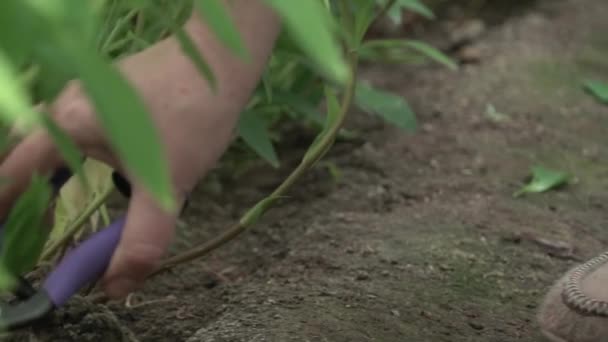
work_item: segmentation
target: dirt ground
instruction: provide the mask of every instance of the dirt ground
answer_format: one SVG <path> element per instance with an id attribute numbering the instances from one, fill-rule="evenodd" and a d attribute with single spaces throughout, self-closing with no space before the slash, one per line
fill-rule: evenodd
<path id="1" fill-rule="evenodd" d="M 547 0 L 528 3 L 509 15 L 490 10 L 474 17 L 488 20 L 485 31 L 462 54 L 479 60 L 453 72 L 437 66 L 365 66 L 362 77 L 405 96 L 419 117 L 420 129 L 416 134 L 405 133 L 370 115 L 353 111 L 349 126 L 362 134 L 364 141 L 340 142 L 327 158 L 338 166 L 342 176 L 337 182 L 322 166 L 305 177 L 287 199 L 247 233 L 202 260 L 179 267 L 150 281 L 143 290 L 134 294 L 130 301 L 92 306 L 80 298 L 52 319 L 63 328 L 43 328 L 29 341 L 183 341 L 187 342 L 288 341 L 350 342 L 455 341 L 543 341 L 535 321 L 537 307 L 548 287 L 570 267 L 604 250 L 608 244 L 608 191 L 607 150 L 603 148 L 608 142 L 608 107 L 599 104 L 582 91 L 580 83 L 585 76 L 608 80 L 608 2 L 604 0 Z M 222 195 L 214 195 L 202 184 L 183 220 L 173 252 L 177 252 L 216 235 L 236 220 L 243 211 L 278 184 L 291 165 L 278 172 L 264 168 L 226 185 Z M 530 166 L 537 164 L 574 173 L 574 182 L 560 190 L 517 198 L 511 195 L 525 182 Z M 446 17 L 428 31 L 417 32 L 440 46 L 447 44 Z M 287 146 L 280 154 L 302 154 L 300 148 Z M 488 106 L 492 106 L 503 116 L 488 115 Z"/>

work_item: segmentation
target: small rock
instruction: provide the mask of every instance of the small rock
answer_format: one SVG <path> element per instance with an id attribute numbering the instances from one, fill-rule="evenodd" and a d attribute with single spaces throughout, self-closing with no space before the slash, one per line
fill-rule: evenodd
<path id="1" fill-rule="evenodd" d="M 357 280 L 366 280 L 370 279 L 370 277 L 368 273 L 364 271 L 361 271 L 357 274 L 356 279 Z"/>
<path id="2" fill-rule="evenodd" d="M 383 270 L 381 273 L 381 275 L 385 277 L 390 276 L 390 271 L 387 270 Z"/>
<path id="3" fill-rule="evenodd" d="M 484 328 L 484 326 L 476 322 L 469 322 L 469 327 L 470 325 L 473 329 L 478 330 L 483 330 Z"/>
<path id="4" fill-rule="evenodd" d="M 400 317 L 400 313 L 399 311 L 394 309 L 395 310 L 391 310 L 391 313 L 393 316 Z"/>
<path id="5" fill-rule="evenodd" d="M 467 44 L 472 42 L 476 40 L 484 33 L 486 29 L 486 25 L 483 21 L 478 19 L 474 19 L 466 22 L 456 27 L 452 27 L 449 33 L 449 38 L 452 45 L 455 46 Z"/>
<path id="6" fill-rule="evenodd" d="M 482 58 L 482 51 L 480 45 L 469 45 L 471 46 L 466 46 L 459 50 L 458 49 L 457 57 L 461 62 L 466 63 L 479 63 Z"/>

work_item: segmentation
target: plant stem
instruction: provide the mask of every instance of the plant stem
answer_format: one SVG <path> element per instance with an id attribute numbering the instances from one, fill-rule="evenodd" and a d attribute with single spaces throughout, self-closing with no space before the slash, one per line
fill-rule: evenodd
<path id="1" fill-rule="evenodd" d="M 321 139 L 315 152 L 310 156 L 313 157 L 302 161 L 286 179 L 268 196 L 253 207 L 254 208 L 265 201 L 271 202 L 285 195 L 291 187 L 306 171 L 312 167 L 319 156 L 331 146 L 346 117 L 353 98 L 356 85 L 357 64 L 358 61 L 356 52 L 351 52 L 349 56 L 349 63 L 351 70 L 351 76 L 341 102 L 341 110 L 338 118 L 327 133 Z M 150 277 L 167 270 L 175 266 L 201 257 L 230 241 L 244 231 L 249 226 L 254 223 L 248 218 L 246 213 L 239 222 L 230 227 L 225 233 L 206 243 L 195 247 L 185 252 L 166 259 L 156 271 L 150 275 Z M 263 211 L 269 209 L 268 205 Z"/>
<path id="2" fill-rule="evenodd" d="M 276 200 L 284 196 L 286 193 L 297 180 L 316 163 L 321 156 L 331 147 L 347 115 L 355 93 L 357 77 L 358 63 L 358 56 L 356 50 L 349 52 L 349 57 L 348 61 L 351 72 L 350 77 L 341 101 L 340 112 L 337 119 L 327 132 L 321 138 L 313 153 L 307 158 L 303 158 L 299 165 L 290 174 L 272 193 L 257 203 L 244 214 L 239 221 L 222 234 L 204 244 L 198 245 L 186 251 L 166 259 L 161 263 L 160 267 L 150 274 L 148 278 L 158 275 L 176 266 L 199 258 L 222 246 L 231 241 L 246 230 L 262 214 L 270 208 L 270 204 Z M 96 292 L 88 297 L 93 302 L 103 301 L 106 298 L 103 292 Z M 261 208 L 261 212 L 256 213 L 256 208 Z"/>
<path id="3" fill-rule="evenodd" d="M 382 7 L 378 14 L 376 15 L 374 20 L 372 21 L 368 27 L 371 27 L 376 24 L 376 22 L 386 15 L 389 10 L 395 5 L 396 1 L 397 0 L 388 0 L 386 4 Z"/>
<path id="4" fill-rule="evenodd" d="M 95 211 L 99 209 L 111 194 L 114 188 L 110 187 L 103 193 L 79 216 L 77 218 L 66 230 L 65 234 L 61 238 L 57 240 L 44 251 L 41 257 L 41 261 L 47 259 L 51 257 L 75 235 L 81 228 L 81 227 L 89 218 Z"/>

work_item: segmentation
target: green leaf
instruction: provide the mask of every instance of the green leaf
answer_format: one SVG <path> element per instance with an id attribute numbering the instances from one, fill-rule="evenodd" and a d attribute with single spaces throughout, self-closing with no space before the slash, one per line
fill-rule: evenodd
<path id="1" fill-rule="evenodd" d="M 308 119 L 320 125 L 324 125 L 324 120 L 322 115 L 317 108 L 315 103 L 309 101 L 307 97 L 303 97 L 296 93 L 275 91 L 275 103 L 279 104 L 283 104 L 289 107 L 293 111 L 295 111 L 303 115 Z"/>
<path id="2" fill-rule="evenodd" d="M 28 130 L 39 122 L 39 115 L 34 111 L 29 102 L 27 94 L 20 82 L 17 74 L 11 62 L 1 49 L 0 51 L 0 117 L 8 124 L 16 124 L 21 129 Z"/>
<path id="3" fill-rule="evenodd" d="M 536 166 L 531 169 L 532 176 L 529 182 L 515 193 L 514 192 L 514 197 L 518 197 L 526 193 L 541 193 L 558 187 L 565 184 L 569 181 L 570 177 L 568 173 L 558 171 L 545 168 L 541 166 Z"/>
<path id="4" fill-rule="evenodd" d="M 435 16 L 431 9 L 424 4 L 418 0 L 396 0 L 392 6 L 387 12 L 388 17 L 396 24 L 399 25 L 402 23 L 402 13 L 403 9 L 405 9 L 418 14 L 428 19 L 435 19 Z M 380 2 L 384 7 L 388 2 L 388 0 L 381 0 Z"/>
<path id="5" fill-rule="evenodd" d="M 42 121 L 47 131 L 59 148 L 59 151 L 68 165 L 75 174 L 78 175 L 83 183 L 88 186 L 88 183 L 84 173 L 82 172 L 83 168 L 82 164 L 83 157 L 79 149 L 69 136 L 59 127 L 55 123 L 51 118 L 50 115 L 41 115 Z"/>
<path id="6" fill-rule="evenodd" d="M 349 69 L 343 54 L 334 34 L 335 23 L 329 11 L 325 8 L 321 2 L 316 0 L 304 1 L 265 0 L 269 5 L 273 7 L 282 18 L 284 25 L 292 37 L 298 44 L 303 51 L 307 53 L 313 61 L 315 61 L 328 76 L 339 83 L 343 84 L 349 79 Z"/>
<path id="7" fill-rule="evenodd" d="M 435 19 L 435 16 L 431 9 L 424 4 L 418 0 L 397 0 L 397 7 L 405 8 L 411 11 L 419 14 L 428 19 Z"/>
<path id="8" fill-rule="evenodd" d="M 375 17 L 375 1 L 363 0 L 357 3 L 358 6 L 353 10 L 355 10 L 354 17 L 354 34 L 355 44 L 359 45 L 363 39 L 370 25 L 373 21 Z"/>
<path id="9" fill-rule="evenodd" d="M 272 79 L 271 81 L 272 74 L 268 72 L 264 72 L 262 76 L 262 80 L 261 80 L 265 93 L 267 102 L 271 103 L 273 102 L 273 94 Z"/>
<path id="10" fill-rule="evenodd" d="M 383 57 L 404 63 L 418 63 L 422 61 L 420 56 L 434 61 L 447 67 L 452 70 L 458 70 L 458 65 L 447 56 L 435 48 L 425 43 L 416 41 L 401 39 L 372 39 L 364 42 L 359 49 L 361 58 L 377 60 L 382 59 Z"/>
<path id="11" fill-rule="evenodd" d="M 17 287 L 18 283 L 17 277 L 14 275 L 0 263 L 0 291 L 5 292 L 12 291 Z M 0 332 L 4 328 L 2 320 L 0 317 Z"/>
<path id="12" fill-rule="evenodd" d="M 444 65 L 452 70 L 458 70 L 458 65 L 454 61 L 437 49 L 425 43 L 420 41 L 410 40 L 405 40 L 404 44 L 417 51 L 423 54 L 439 63 Z"/>
<path id="13" fill-rule="evenodd" d="M 30 185 L 26 190 L 19 198 L 9 214 L 4 229 L 4 233 L 0 255 L 0 263 L 12 274 L 16 276 L 24 273 L 30 270 L 36 264 L 44 246 L 46 239 L 50 231 L 50 227 L 44 227 L 44 219 L 48 204 L 51 197 L 51 188 L 47 180 L 41 177 L 34 176 Z"/>
<path id="14" fill-rule="evenodd" d="M 255 152 L 268 162 L 275 168 L 279 166 L 279 161 L 264 120 L 254 111 L 244 111 L 241 116 L 238 125 L 238 132 L 241 137 Z"/>
<path id="15" fill-rule="evenodd" d="M 195 3 L 199 13 L 213 32 L 216 34 L 219 39 L 235 53 L 242 58 L 249 60 L 250 56 L 245 46 L 233 20 L 221 1 L 217 0 L 196 0 Z"/>
<path id="16" fill-rule="evenodd" d="M 211 68 L 206 61 L 202 55 L 200 54 L 195 45 L 187 33 L 180 27 L 175 27 L 175 35 L 180 43 L 182 49 L 190 58 L 201 75 L 205 77 L 209 83 L 212 90 L 217 91 L 217 80 Z"/>
<path id="17" fill-rule="evenodd" d="M 599 81 L 593 80 L 586 80 L 583 85 L 585 90 L 593 96 L 599 101 L 605 104 L 608 104 L 608 84 Z"/>
<path id="18" fill-rule="evenodd" d="M 160 202 L 161 206 L 169 210 L 175 209 L 176 203 L 173 193 L 168 164 L 160 140 L 158 132 L 143 102 L 136 92 L 117 70 L 96 55 L 93 51 L 82 49 L 77 46 L 70 46 L 71 61 L 78 70 L 80 78 L 96 109 L 99 120 L 108 136 L 113 148 L 124 163 L 126 167 L 146 188 Z"/>
<path id="19" fill-rule="evenodd" d="M 389 122 L 401 128 L 411 132 L 415 131 L 417 127 L 417 121 L 415 115 L 403 97 L 377 89 L 368 84 L 360 81 L 357 85 L 355 96 L 355 102 L 358 107 L 367 112 L 379 115 Z"/>

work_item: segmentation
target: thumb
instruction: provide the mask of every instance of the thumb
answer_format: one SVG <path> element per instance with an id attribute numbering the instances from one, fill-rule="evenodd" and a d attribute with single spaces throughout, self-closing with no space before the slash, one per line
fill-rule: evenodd
<path id="1" fill-rule="evenodd" d="M 177 217 L 174 213 L 167 212 L 159 206 L 155 199 L 146 192 L 140 189 L 134 189 L 130 202 L 124 227 L 121 238 L 102 281 L 102 285 L 107 295 L 113 298 L 122 298 L 142 285 L 147 276 L 159 266 L 161 260 L 173 238 Z"/>

